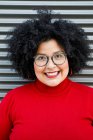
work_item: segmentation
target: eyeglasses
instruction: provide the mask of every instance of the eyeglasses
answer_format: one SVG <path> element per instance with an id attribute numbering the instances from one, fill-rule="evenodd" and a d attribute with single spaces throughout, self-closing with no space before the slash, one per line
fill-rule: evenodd
<path id="1" fill-rule="evenodd" d="M 66 55 L 65 52 L 61 51 L 59 51 L 55 53 L 54 52 L 53 56 L 50 57 L 54 64 L 56 65 L 60 65 L 64 64 L 66 59 Z M 48 61 L 49 61 L 49 57 L 47 55 L 43 54 L 38 54 L 34 56 L 34 61 L 37 66 L 41 67 L 47 65 Z"/>

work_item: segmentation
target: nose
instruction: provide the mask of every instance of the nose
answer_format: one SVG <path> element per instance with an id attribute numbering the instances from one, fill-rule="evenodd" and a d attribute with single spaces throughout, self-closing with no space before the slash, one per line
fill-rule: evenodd
<path id="1" fill-rule="evenodd" d="M 56 66 L 53 61 L 52 58 L 49 58 L 48 62 L 46 66 L 48 67 L 46 68 L 54 68 Z"/>

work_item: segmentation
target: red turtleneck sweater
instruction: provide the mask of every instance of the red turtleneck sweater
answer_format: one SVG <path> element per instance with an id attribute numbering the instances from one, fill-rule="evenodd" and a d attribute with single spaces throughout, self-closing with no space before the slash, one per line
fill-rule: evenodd
<path id="1" fill-rule="evenodd" d="M 93 88 L 90 88 L 86 86 L 73 82 L 68 79 L 65 79 L 62 83 L 55 87 L 49 87 L 45 85 L 39 81 L 38 80 L 32 83 L 28 84 L 25 85 L 12 90 L 8 93 L 7 94 L 0 105 L 0 140 L 93 140 Z"/>

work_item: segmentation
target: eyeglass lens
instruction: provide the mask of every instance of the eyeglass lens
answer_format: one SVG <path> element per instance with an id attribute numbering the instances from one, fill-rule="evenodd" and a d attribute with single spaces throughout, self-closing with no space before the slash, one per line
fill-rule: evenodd
<path id="1" fill-rule="evenodd" d="M 63 52 L 58 52 L 54 54 L 51 58 L 54 64 L 59 65 L 64 63 L 66 58 L 66 54 Z M 49 60 L 49 57 L 43 54 L 37 54 L 35 57 L 35 61 L 36 65 L 41 66 L 43 66 L 47 64 Z"/>

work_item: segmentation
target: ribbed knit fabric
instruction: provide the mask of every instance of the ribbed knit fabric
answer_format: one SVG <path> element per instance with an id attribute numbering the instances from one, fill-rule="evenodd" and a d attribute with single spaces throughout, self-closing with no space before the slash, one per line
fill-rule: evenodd
<path id="1" fill-rule="evenodd" d="M 63 81 L 63 82 L 58 85 L 54 87 L 50 87 L 45 85 L 38 80 L 32 83 L 27 84 L 23 86 L 16 88 L 7 93 L 7 94 L 0 104 L 0 140 L 93 140 L 93 88 L 92 88 L 73 82 L 67 78 Z"/>

